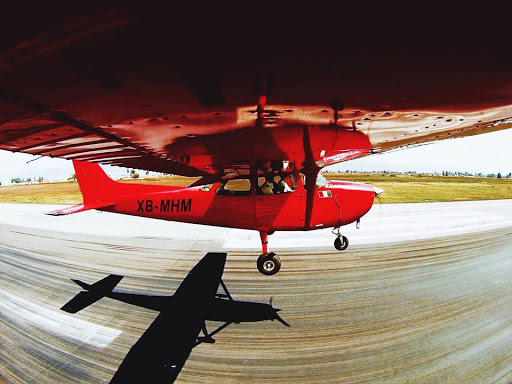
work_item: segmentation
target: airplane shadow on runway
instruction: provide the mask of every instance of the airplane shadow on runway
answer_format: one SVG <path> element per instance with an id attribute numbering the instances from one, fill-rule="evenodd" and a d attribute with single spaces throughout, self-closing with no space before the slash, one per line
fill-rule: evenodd
<path id="1" fill-rule="evenodd" d="M 72 280 L 85 290 L 79 293 L 60 309 L 70 313 L 76 313 L 104 297 L 110 298 L 160 312 L 152 324 L 130 350 L 113 377 L 111 383 L 129 383 L 140 382 L 163 383 L 174 382 L 194 347 L 202 343 L 215 343 L 213 336 L 233 323 L 277 320 L 283 324 L 289 326 L 279 315 L 278 310 L 270 304 L 247 302 L 233 300 L 222 279 L 227 253 L 207 253 L 203 259 L 190 271 L 173 296 L 156 296 L 123 292 L 113 290 L 124 276 L 110 275 L 91 285 L 78 280 Z M 206 327 L 207 320 L 225 323 L 210 333 Z M 223 288 L 223 293 L 218 293 L 219 285 Z"/>

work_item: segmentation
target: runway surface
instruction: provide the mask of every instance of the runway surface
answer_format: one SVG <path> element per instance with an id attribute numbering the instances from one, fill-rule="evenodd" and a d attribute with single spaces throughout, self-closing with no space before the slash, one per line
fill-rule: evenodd
<path id="1" fill-rule="evenodd" d="M 276 322 L 250 323 L 231 326 L 216 336 L 217 344 L 203 344 L 194 349 L 177 382 L 190 383 L 258 382 L 263 383 L 381 383 L 512 383 L 512 200 L 479 202 L 390 205 L 376 206 L 363 219 L 361 229 L 350 228 L 345 231 L 352 244 L 344 253 L 334 250 L 329 230 L 304 233 L 277 233 L 270 238 L 270 246 L 278 250 L 284 266 L 277 276 L 265 277 L 256 272 L 257 233 L 149 220 L 105 213 L 87 212 L 66 217 L 52 217 L 41 214 L 53 208 L 48 206 L 0 204 L 0 381 L 8 383 L 108 383 L 128 351 L 156 316 L 154 312 L 105 299 L 72 316 L 58 309 L 80 290 L 69 278 L 78 278 L 91 283 L 111 273 L 125 275 L 118 288 L 145 293 L 172 294 L 191 268 L 209 251 L 229 252 L 223 279 L 236 299 L 266 302 L 272 295 L 281 315 L 293 326 L 287 328 Z"/>

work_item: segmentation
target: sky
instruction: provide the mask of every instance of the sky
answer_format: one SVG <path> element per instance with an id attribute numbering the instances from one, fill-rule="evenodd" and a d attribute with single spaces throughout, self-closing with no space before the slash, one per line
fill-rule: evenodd
<path id="1" fill-rule="evenodd" d="M 381 171 L 386 170 L 404 172 L 408 171 L 425 172 L 443 172 L 441 171 L 480 173 L 486 174 L 499 172 L 505 175 L 512 171 L 512 129 L 464 138 L 452 139 L 441 141 L 415 148 L 410 148 L 393 152 L 372 155 L 362 158 L 342 163 L 326 168 L 326 170 L 375 171 Z M 68 160 L 44 157 L 39 159 L 35 156 L 26 154 L 9 152 L 0 150 L 0 181 L 2 185 L 9 185 L 12 178 L 36 179 L 40 176 L 49 181 L 64 180 L 74 173 L 72 162 Z M 119 167 L 103 166 L 109 176 L 114 177 L 126 176 L 128 170 Z"/>

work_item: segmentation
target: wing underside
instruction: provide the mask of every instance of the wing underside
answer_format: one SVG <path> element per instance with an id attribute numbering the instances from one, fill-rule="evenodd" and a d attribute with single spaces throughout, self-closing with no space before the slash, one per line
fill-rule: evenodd
<path id="1" fill-rule="evenodd" d="M 172 173 L 190 176 L 197 176 L 205 174 L 201 170 L 192 168 L 182 163 L 177 162 L 164 156 L 153 149 L 137 143 L 131 137 L 119 137 L 113 132 L 108 132 L 85 122 L 73 118 L 64 112 L 51 110 L 43 106 L 16 96 L 4 90 L 0 90 L 0 149 L 16 152 L 67 159 L 93 162 L 145 169 L 159 172 Z"/>
<path id="2" fill-rule="evenodd" d="M 261 28 L 234 27 L 226 20 L 222 23 L 213 16 L 200 21 L 196 12 L 181 14 L 169 24 L 168 15 L 175 13 L 174 5 L 171 13 L 151 8 L 145 11 L 128 7 L 45 10 L 46 17 L 28 19 L 23 12 L 8 12 L 2 27 L 7 31 L 0 45 L 0 149 L 4 150 L 205 178 L 210 181 L 249 173 L 262 162 L 283 161 L 294 163 L 296 169 L 317 168 L 371 154 L 456 137 L 479 134 L 509 128 L 512 124 L 512 67 L 500 44 L 472 44 L 469 50 L 454 49 L 462 42 L 447 46 L 434 44 L 432 31 L 428 30 L 429 45 L 418 48 L 416 38 L 406 36 L 376 49 L 373 33 L 369 44 L 334 47 L 323 30 L 324 20 L 316 20 L 323 28 L 308 28 L 300 37 L 293 18 L 290 25 L 273 26 L 265 37 Z M 253 41 L 259 41 L 272 55 L 254 53 Z M 191 28 L 205 32 L 196 34 L 183 33 Z M 444 43 L 449 37 L 442 32 L 439 37 Z M 294 39 L 286 38 L 293 29 Z M 358 40 L 362 31 L 356 28 Z"/>
<path id="3" fill-rule="evenodd" d="M 115 124 L 96 126 L 73 118 L 69 113 L 56 111 L 14 95 L 3 90 L 0 94 L 0 149 L 37 155 L 92 162 L 188 176 L 225 175 L 238 175 L 250 172 L 251 167 L 262 161 L 289 161 L 299 165 L 305 162 L 307 156 L 304 151 L 306 131 L 314 162 L 321 167 L 375 153 L 424 144 L 439 140 L 479 134 L 512 127 L 512 105 L 466 111 L 435 111 L 405 110 L 372 111 L 346 107 L 334 121 L 334 112 L 323 106 L 268 105 L 258 119 L 255 106 L 240 107 L 227 112 L 220 122 L 212 113 L 190 113 L 185 124 L 165 117 L 154 118 L 148 115 Z"/>

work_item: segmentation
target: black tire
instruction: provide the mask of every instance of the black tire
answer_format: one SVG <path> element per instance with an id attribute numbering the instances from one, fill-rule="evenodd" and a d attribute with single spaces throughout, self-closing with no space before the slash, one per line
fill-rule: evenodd
<path id="1" fill-rule="evenodd" d="M 341 251 L 346 249 L 348 247 L 349 243 L 348 238 L 344 236 L 340 236 L 336 238 L 334 242 L 334 246 L 337 250 Z"/>
<path id="2" fill-rule="evenodd" d="M 280 270 L 281 266 L 281 262 L 278 256 L 275 253 L 271 252 L 269 253 L 265 253 L 259 256 L 257 262 L 257 267 L 260 273 L 267 276 L 276 274 Z"/>

